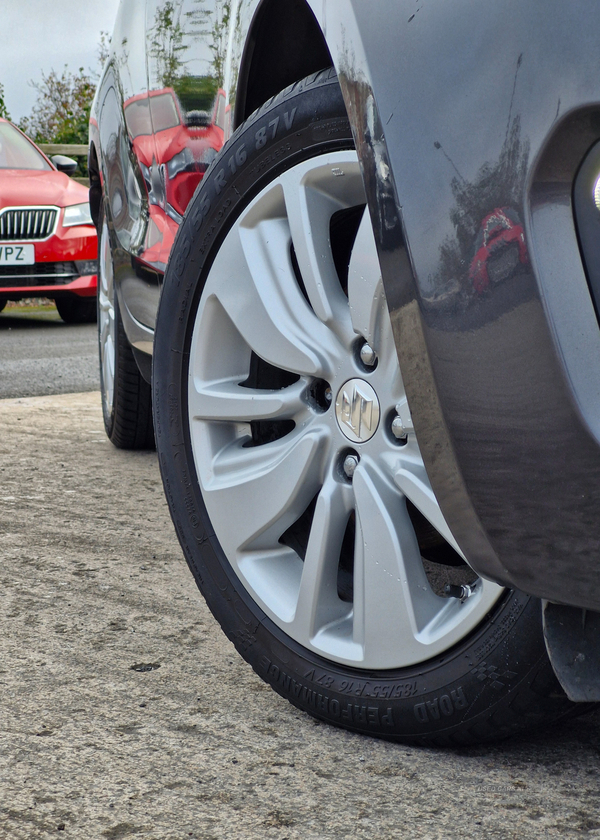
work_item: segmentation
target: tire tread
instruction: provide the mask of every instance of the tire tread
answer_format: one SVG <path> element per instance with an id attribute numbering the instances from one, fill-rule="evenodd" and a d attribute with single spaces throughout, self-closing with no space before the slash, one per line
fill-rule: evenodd
<path id="1" fill-rule="evenodd" d="M 117 316 L 118 304 L 115 308 L 116 331 L 115 392 L 112 425 L 109 435 L 111 442 L 118 448 L 131 450 L 144 449 L 153 449 L 155 445 L 152 412 L 152 402 L 151 387 L 145 380 L 140 372 L 125 333 L 121 318 Z"/>
<path id="2" fill-rule="evenodd" d="M 126 450 L 155 449 L 151 386 L 143 377 L 139 369 L 125 331 L 119 309 L 118 300 L 115 294 L 114 307 L 115 331 L 115 361 L 113 403 L 112 408 L 106 405 L 102 369 L 102 351 L 99 340 L 99 360 L 103 415 L 106 434 L 115 447 Z M 98 225 L 99 237 L 103 228 L 104 208 L 101 203 Z M 100 276 L 100 255 L 98 256 L 98 276 Z M 98 330 L 100 331 L 100 317 L 98 317 Z"/>

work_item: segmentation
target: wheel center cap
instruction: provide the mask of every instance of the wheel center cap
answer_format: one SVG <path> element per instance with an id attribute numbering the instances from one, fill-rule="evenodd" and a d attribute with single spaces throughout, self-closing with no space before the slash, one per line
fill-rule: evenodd
<path id="1" fill-rule="evenodd" d="M 355 443 L 364 443 L 373 437 L 378 426 L 380 415 L 380 407 L 378 398 L 374 390 L 366 381 L 357 378 L 349 380 L 341 387 L 337 395 L 335 407 L 337 421 L 340 429 L 346 438 Z"/>

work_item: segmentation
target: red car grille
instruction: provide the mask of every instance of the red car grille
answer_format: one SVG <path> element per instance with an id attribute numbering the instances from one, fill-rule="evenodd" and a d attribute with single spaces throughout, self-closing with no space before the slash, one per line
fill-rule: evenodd
<path id="1" fill-rule="evenodd" d="M 54 229 L 58 211 L 53 208 L 20 208 L 0 211 L 0 241 L 42 240 L 50 236 Z"/>
<path id="2" fill-rule="evenodd" d="M 77 278 L 79 274 L 74 262 L 57 262 L 53 263 L 39 263 L 28 266 L 0 266 L 0 288 L 57 285 L 66 284 Z"/>

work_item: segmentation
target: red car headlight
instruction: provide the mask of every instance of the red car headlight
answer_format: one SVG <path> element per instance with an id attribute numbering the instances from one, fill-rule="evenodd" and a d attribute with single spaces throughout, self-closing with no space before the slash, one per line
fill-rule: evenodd
<path id="1" fill-rule="evenodd" d="M 92 225 L 93 223 L 90 211 L 89 202 L 69 206 L 64 208 L 63 223 L 62 221 L 63 227 L 79 225 Z"/>

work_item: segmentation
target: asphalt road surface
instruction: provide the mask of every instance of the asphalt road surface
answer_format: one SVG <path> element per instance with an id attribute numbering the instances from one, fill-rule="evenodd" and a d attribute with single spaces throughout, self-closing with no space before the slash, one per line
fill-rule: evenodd
<path id="1" fill-rule="evenodd" d="M 97 328 L 95 324 L 75 325 L 64 324 L 56 310 L 38 311 L 23 307 L 6 309 L 0 313 L 0 398 L 92 391 L 99 388 L 99 370 L 97 343 Z"/>
<path id="2" fill-rule="evenodd" d="M 421 749 L 372 740 L 319 724 L 276 695 L 241 660 L 212 617 L 187 570 L 168 515 L 155 454 L 116 451 L 104 435 L 98 392 L 0 400 L 0 820 L 0 839 L 147 840 L 358 840 L 422 839 L 600 838 L 600 711 L 547 730 L 492 746 L 455 750 Z M 29 349 L 47 340 L 47 328 L 29 329 Z"/>

